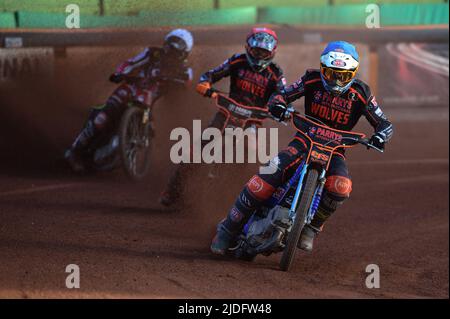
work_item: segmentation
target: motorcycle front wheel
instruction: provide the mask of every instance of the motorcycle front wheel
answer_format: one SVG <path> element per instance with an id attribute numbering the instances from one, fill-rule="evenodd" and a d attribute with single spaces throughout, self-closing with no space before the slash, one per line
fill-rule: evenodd
<path id="1" fill-rule="evenodd" d="M 319 176 L 319 172 L 314 169 L 308 171 L 302 194 L 301 195 L 299 201 L 299 205 L 297 209 L 296 214 L 295 220 L 291 230 L 288 235 L 286 246 L 283 251 L 282 257 L 280 263 L 280 269 L 283 271 L 288 271 L 292 265 L 295 255 L 299 239 L 304 226 L 305 226 L 306 217 L 310 208 L 315 192 L 317 185 Z"/>

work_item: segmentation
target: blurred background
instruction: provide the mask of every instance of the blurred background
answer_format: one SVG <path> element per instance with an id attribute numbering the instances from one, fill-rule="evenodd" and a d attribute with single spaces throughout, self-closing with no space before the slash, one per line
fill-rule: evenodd
<path id="1" fill-rule="evenodd" d="M 435 297 L 448 298 L 449 28 L 449 1 L 385 0 L 181 0 L 159 1 L 131 0 L 0 0 L 0 184 L 0 296 L 19 297 L 77 296 L 77 292 L 67 292 L 59 278 L 69 261 L 82 264 L 84 296 L 131 296 L 250 297 Z M 128 184 L 120 173 L 77 177 L 62 169 L 60 159 L 82 126 L 92 106 L 103 103 L 117 86 L 107 80 L 118 64 L 142 51 L 145 46 L 161 46 L 165 33 L 175 27 L 186 27 L 194 34 L 195 44 L 190 59 L 196 80 L 204 72 L 244 49 L 246 35 L 255 25 L 272 27 L 279 35 L 279 45 L 275 59 L 291 84 L 309 68 L 318 68 L 320 55 L 327 41 L 345 40 L 356 44 L 361 60 L 359 76 L 370 84 L 379 104 L 395 125 L 395 134 L 384 155 L 361 148 L 353 149 L 348 159 L 355 187 L 352 198 L 338 218 L 331 219 L 329 229 L 322 235 L 317 252 L 310 256 L 303 255 L 299 268 L 287 276 L 272 269 L 277 257 L 261 259 L 253 266 L 210 260 L 207 249 L 213 227 L 228 209 L 245 182 L 257 169 L 252 166 L 223 173 L 220 181 L 205 179 L 206 174 L 199 173 L 187 184 L 195 205 L 173 215 L 154 207 L 169 175 L 170 131 L 176 127 L 192 128 L 192 119 L 201 119 L 205 126 L 217 109 L 212 100 L 201 97 L 193 88 L 174 92 L 158 101 L 154 111 L 155 139 L 151 173 L 142 184 Z M 373 262 L 380 264 L 383 289 L 367 290 L 363 285 L 364 267 Z M 266 126 L 279 126 L 279 148 L 284 147 L 292 137 L 294 128 L 270 122 Z M 69 4 L 77 4 L 80 11 L 80 28 L 68 28 L 66 22 L 74 12 L 65 10 Z M 371 134 L 372 130 L 363 119 L 356 129 Z M 225 79 L 217 86 L 227 91 Z M 295 105 L 302 111 L 302 99 Z"/>
<path id="2" fill-rule="evenodd" d="M 0 0 L 0 99 L 2 116 L 11 119 L 8 123 L 15 123 L 17 116 L 23 124 L 23 132 L 16 134 L 23 137 L 24 144 L 39 145 L 48 143 L 51 156 L 61 153 L 61 145 L 67 145 L 83 121 L 90 106 L 94 104 L 103 103 L 114 87 L 107 79 L 109 75 L 119 63 L 141 51 L 145 46 L 161 44 L 164 35 L 170 28 L 183 26 L 191 30 L 196 38 L 191 60 L 196 79 L 204 71 L 217 65 L 236 52 L 243 52 L 245 38 L 251 27 L 257 25 L 271 26 L 279 34 L 279 48 L 275 60 L 284 70 L 289 83 L 295 81 L 308 68 L 317 68 L 320 54 L 327 41 L 346 40 L 356 44 L 361 56 L 360 78 L 368 82 L 388 115 L 426 119 L 448 118 L 449 50 L 448 37 L 449 1 L 437 0 L 376 0 L 190 0 L 154 1 L 134 0 Z M 192 91 L 186 92 L 190 106 L 182 108 L 187 117 L 173 119 L 173 126 L 190 125 L 189 120 L 194 117 L 208 118 L 214 109 Z M 66 24 L 73 12 L 65 8 L 73 3 L 79 6 L 80 28 L 69 29 Z M 7 148 L 8 140 L 0 140 L 0 144 Z M 68 116 L 73 120 L 68 123 L 60 120 Z M 10 133 L 10 128 L 5 126 L 4 130 Z M 42 106 L 30 108 L 30 104 Z M 14 164 L 21 163 L 12 158 Z M 56 128 L 61 134 L 54 134 Z"/>

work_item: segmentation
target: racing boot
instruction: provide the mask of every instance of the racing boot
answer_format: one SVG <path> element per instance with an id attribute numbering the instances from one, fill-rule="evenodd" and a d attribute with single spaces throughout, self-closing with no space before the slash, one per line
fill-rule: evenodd
<path id="1" fill-rule="evenodd" d="M 64 156 L 66 160 L 74 172 L 79 173 L 83 172 L 85 170 L 85 166 L 81 157 L 83 150 L 87 148 L 94 138 L 95 134 L 95 127 L 93 121 L 89 120 L 88 121 L 83 129 L 77 137 L 73 143 L 70 149 L 65 152 Z"/>
<path id="2" fill-rule="evenodd" d="M 217 232 L 215 236 L 212 241 L 210 248 L 212 253 L 218 255 L 225 255 L 229 248 L 231 248 L 235 242 L 236 236 L 231 232 L 223 225 L 223 221 L 218 225 L 217 230 Z"/>
<path id="3" fill-rule="evenodd" d="M 302 231 L 300 239 L 297 247 L 308 252 L 311 252 L 313 248 L 313 243 L 314 239 L 322 229 L 325 222 L 333 213 L 334 211 L 326 208 L 320 205 L 312 220 L 310 224 L 305 226 Z"/>
<path id="4" fill-rule="evenodd" d="M 267 199 L 274 192 L 266 192 L 266 197 L 262 198 L 255 194 L 255 188 L 261 193 L 265 182 L 260 177 L 255 175 L 255 176 L 251 178 L 247 185 L 238 196 L 235 203 L 231 208 L 226 218 L 219 224 L 217 234 L 211 245 L 211 251 L 216 254 L 222 255 L 234 245 L 236 237 L 240 234 L 245 225 L 255 211 L 262 205 L 262 201 Z"/>
<path id="5" fill-rule="evenodd" d="M 81 173 L 85 171 L 85 166 L 82 159 L 81 158 L 77 153 L 75 149 L 71 148 L 67 149 L 64 155 L 64 157 L 67 162 L 71 168 L 75 173 Z"/>
<path id="6" fill-rule="evenodd" d="M 320 229 L 318 229 L 313 226 L 309 225 L 305 225 L 302 231 L 297 247 L 305 251 L 310 252 L 313 250 L 313 242 L 316 236 L 320 231 Z"/>

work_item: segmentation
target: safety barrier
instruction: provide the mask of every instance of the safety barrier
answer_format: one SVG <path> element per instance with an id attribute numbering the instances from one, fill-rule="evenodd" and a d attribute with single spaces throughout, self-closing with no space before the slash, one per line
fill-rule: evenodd
<path id="1" fill-rule="evenodd" d="M 222 9 L 223 8 L 227 8 L 246 7 L 253 6 L 261 8 L 266 7 L 279 7 L 290 6 L 288 7 L 295 6 L 325 6 L 329 4 L 329 0 L 300 0 L 302 1 L 296 0 L 218 0 L 218 8 Z"/>
<path id="2" fill-rule="evenodd" d="M 0 28 L 15 28 L 16 26 L 16 20 L 14 14 L 9 12 L 0 12 Z"/>
<path id="3" fill-rule="evenodd" d="M 138 17 L 147 19 L 147 25 L 153 26 L 164 25 L 223 25 L 246 24 L 255 24 L 257 21 L 257 9 L 254 7 L 248 7 L 244 8 L 225 9 L 217 10 L 203 10 L 191 11 L 169 12 L 164 11 L 142 12 L 139 13 Z"/>
<path id="4" fill-rule="evenodd" d="M 341 5 L 321 7 L 273 7 L 263 8 L 259 9 L 258 22 L 261 23 L 313 24 L 336 25 L 364 25 L 368 14 L 366 11 L 367 6 L 364 4 L 353 4 L 351 5 Z M 394 25 L 413 25 L 436 24 L 448 24 L 449 20 L 449 3 L 441 3 L 437 4 L 380 4 L 380 24 L 385 26 Z"/>
<path id="5" fill-rule="evenodd" d="M 214 9 L 214 0 L 174 0 L 166 1 L 162 0 L 158 1 L 126 0 L 103 0 L 104 12 L 105 15 L 124 15 L 137 14 L 141 11 L 182 11 L 203 10 Z"/>
<path id="6" fill-rule="evenodd" d="M 373 4 L 371 3 L 380 4 L 421 4 L 440 3 L 444 3 L 449 1 L 443 0 L 332 0 L 332 4 L 334 5 L 349 4 Z"/>
<path id="7" fill-rule="evenodd" d="M 67 5 L 72 4 L 77 4 L 80 8 L 82 14 L 100 14 L 100 0 L 0 0 L 0 11 L 14 12 L 19 11 L 35 12 L 56 13 L 64 13 Z"/>
<path id="8" fill-rule="evenodd" d="M 305 25 L 348 25 L 363 26 L 369 13 L 366 12 L 367 4 L 353 4 L 325 6 L 267 7 L 261 8 L 253 7 L 246 7 L 219 9 L 174 10 L 182 5 L 182 1 L 174 1 L 171 5 L 173 10 L 147 10 L 140 10 L 134 15 L 112 15 L 104 15 L 88 14 L 89 10 L 80 5 L 81 14 L 80 19 L 81 28 L 110 27 L 172 26 L 181 25 L 226 25 L 266 23 Z M 382 26 L 403 25 L 449 24 L 449 3 L 432 3 L 430 4 L 380 4 L 380 21 Z M 65 8 L 58 13 L 26 11 L 19 11 L 14 24 L 21 28 L 65 28 L 66 15 Z M 0 17 L 0 27 L 13 27 L 11 13 L 3 13 Z M 141 9 L 137 0 L 128 10 Z M 108 0 L 104 0 L 105 12 L 108 12 Z M 80 0 L 79 2 L 93 4 L 91 0 Z M 206 4 L 205 0 L 198 0 L 200 4 Z M 126 4 L 132 1 L 127 0 Z"/>

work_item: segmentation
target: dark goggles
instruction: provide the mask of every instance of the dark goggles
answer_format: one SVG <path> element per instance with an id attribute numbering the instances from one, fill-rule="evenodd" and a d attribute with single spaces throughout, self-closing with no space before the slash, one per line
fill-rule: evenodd
<path id="1" fill-rule="evenodd" d="M 272 56 L 272 52 L 268 51 L 268 50 L 257 47 L 253 48 L 250 48 L 249 51 L 250 55 L 254 58 L 258 60 L 266 60 L 271 58 Z"/>

